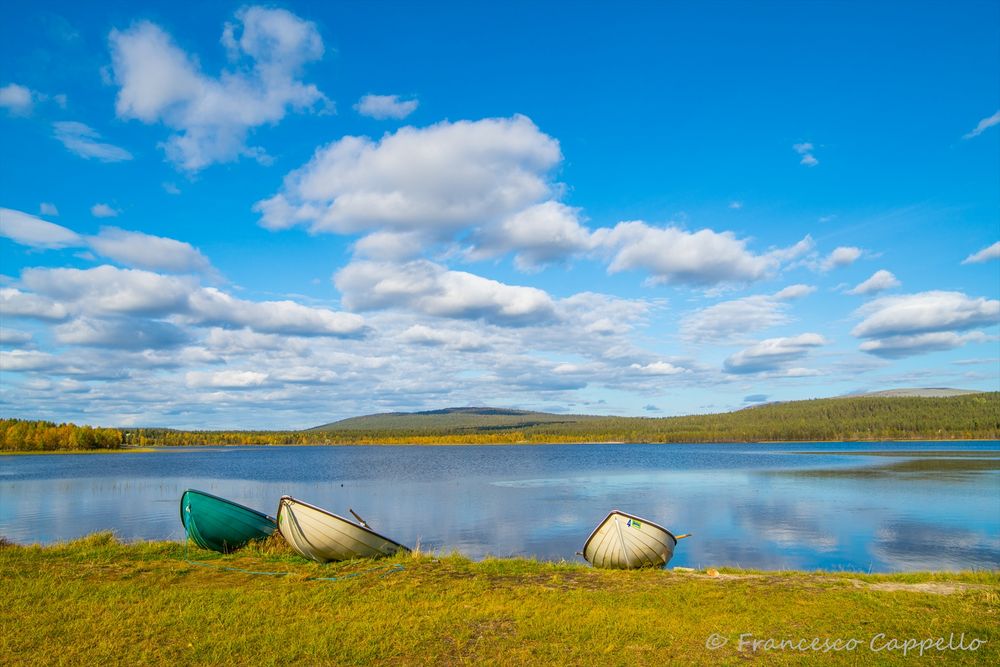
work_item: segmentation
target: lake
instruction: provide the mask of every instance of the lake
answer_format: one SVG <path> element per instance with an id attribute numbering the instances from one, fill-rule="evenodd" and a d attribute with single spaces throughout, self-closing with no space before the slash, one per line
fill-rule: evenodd
<path id="1" fill-rule="evenodd" d="M 194 487 L 275 515 L 279 497 L 286 493 L 344 516 L 351 507 L 376 530 L 402 543 L 428 550 L 457 551 L 476 559 L 489 555 L 575 560 L 591 530 L 615 507 L 694 537 L 681 541 L 669 566 L 874 571 L 951 570 L 1000 567 L 1000 442 L 679 445 L 408 446 L 172 448 L 146 453 L 0 456 L 0 535 L 19 543 L 61 541 L 108 529 L 125 539 L 183 540 L 178 505 L 183 490 Z"/>

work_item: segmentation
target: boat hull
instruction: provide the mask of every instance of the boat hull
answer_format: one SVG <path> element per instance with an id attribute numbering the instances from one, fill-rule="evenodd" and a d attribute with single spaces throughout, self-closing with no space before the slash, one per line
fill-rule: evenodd
<path id="1" fill-rule="evenodd" d="M 200 547 L 224 553 L 240 548 L 253 540 L 265 539 L 274 533 L 277 527 L 274 519 L 265 514 L 223 498 L 192 489 L 188 489 L 182 494 L 180 510 L 182 522 L 189 537 Z"/>
<path id="2" fill-rule="evenodd" d="M 304 557 L 320 562 L 340 561 L 358 558 L 374 558 L 390 556 L 400 551 L 410 551 L 406 547 L 367 528 L 335 514 L 288 496 L 283 496 L 280 501 L 277 517 L 279 530 L 288 543 Z"/>
<path id="3" fill-rule="evenodd" d="M 635 516 L 614 510 L 597 526 L 586 542 L 582 552 L 586 560 L 596 567 L 604 568 L 629 569 L 644 567 L 662 567 L 672 558 L 677 539 L 671 532 L 656 524 Z"/>

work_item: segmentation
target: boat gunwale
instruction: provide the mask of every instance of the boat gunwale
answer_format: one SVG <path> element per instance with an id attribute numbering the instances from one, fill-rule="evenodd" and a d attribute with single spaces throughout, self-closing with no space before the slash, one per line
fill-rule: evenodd
<path id="1" fill-rule="evenodd" d="M 215 500 L 220 501 L 227 504 L 250 512 L 271 522 L 277 527 L 277 519 L 263 512 L 228 499 L 196 489 L 188 488 L 182 494 L 180 504 L 180 513 L 183 524 L 187 530 L 187 522 L 184 511 L 184 498 L 189 493 L 197 494 Z"/>
<path id="2" fill-rule="evenodd" d="M 281 512 L 287 501 L 304 506 L 336 519 L 343 521 L 353 527 L 363 530 L 408 552 L 412 551 L 410 548 L 369 528 L 330 511 L 288 495 L 282 495 L 279 500 L 278 514 L 280 519 Z M 278 522 L 278 528 L 280 532 L 281 526 Z"/>
<path id="3" fill-rule="evenodd" d="M 612 509 L 604 519 L 599 522 L 585 542 L 581 552 L 586 560 L 587 548 L 594 537 L 600 529 L 613 515 L 617 514 L 640 522 L 649 524 L 663 531 L 673 539 L 675 548 L 678 543 L 678 539 L 671 531 L 656 523 L 638 516 L 632 515 L 617 509 Z"/>

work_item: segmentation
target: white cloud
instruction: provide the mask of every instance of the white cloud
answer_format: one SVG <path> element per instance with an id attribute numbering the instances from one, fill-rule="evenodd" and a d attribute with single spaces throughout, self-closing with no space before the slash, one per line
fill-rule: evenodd
<path id="1" fill-rule="evenodd" d="M 972 254 L 963 260 L 962 264 L 979 263 L 996 259 L 1000 259 L 1000 241 L 999 241 L 977 252 Z"/>
<path id="2" fill-rule="evenodd" d="M 442 266 L 425 260 L 418 260 L 402 264 L 357 261 L 347 265 L 335 275 L 334 282 L 343 295 L 344 304 L 350 309 L 363 311 L 391 308 L 401 308 L 437 317 L 449 317 L 463 319 L 480 319 L 497 324 L 518 326 L 552 319 L 555 315 L 553 301 L 546 292 L 532 287 L 512 286 L 469 273 L 449 270 Z"/>
<path id="3" fill-rule="evenodd" d="M 416 258 L 422 254 L 423 250 L 424 240 L 419 232 L 399 232 L 383 231 L 369 234 L 358 240 L 354 245 L 355 254 L 377 260 L 400 261 Z"/>
<path id="4" fill-rule="evenodd" d="M 690 341 L 722 341 L 738 339 L 752 332 L 791 322 L 787 312 L 789 307 L 786 301 L 803 297 L 815 291 L 815 287 L 799 284 L 786 287 L 772 295 L 756 295 L 719 303 L 694 312 L 682 318 L 679 330 L 683 338 Z"/>
<path id="5" fill-rule="evenodd" d="M 899 358 L 936 351 L 943 351 L 958 348 L 970 342 L 984 342 L 991 339 L 981 332 L 975 331 L 962 334 L 951 331 L 906 335 L 901 335 L 865 341 L 858 347 L 863 351 L 884 358 Z"/>
<path id="6" fill-rule="evenodd" d="M 54 216 L 59 216 L 59 212 L 57 208 L 54 204 L 46 202 L 42 202 L 39 207 L 39 211 L 41 215 Z"/>
<path id="7" fill-rule="evenodd" d="M 633 364 L 629 367 L 642 375 L 661 376 L 667 376 L 680 374 L 690 372 L 687 368 L 680 367 L 664 361 L 657 361 L 642 365 L 638 364 Z"/>
<path id="8" fill-rule="evenodd" d="M 886 270 L 878 270 L 869 278 L 846 292 L 847 294 L 856 295 L 862 295 L 875 293 L 900 286 L 900 281 L 890 272 Z"/>
<path id="9" fill-rule="evenodd" d="M 138 318 L 117 317 L 104 319 L 94 318 L 80 318 L 55 327 L 53 331 L 55 339 L 58 343 L 129 350 L 158 349 L 180 345 L 188 341 L 190 337 L 182 328 L 168 322 Z"/>
<path id="10" fill-rule="evenodd" d="M 368 138 L 348 136 L 320 148 L 309 163 L 287 175 L 281 193 L 257 203 L 253 209 L 262 214 L 261 225 L 271 229 L 281 229 L 303 224 L 312 231 L 346 234 L 381 231 L 416 232 L 439 239 L 466 228 L 499 222 L 554 195 L 554 187 L 545 176 L 561 159 L 558 142 L 541 132 L 526 116 L 517 117 L 440 123 L 426 128 L 404 127 L 376 142 Z"/>
<path id="11" fill-rule="evenodd" d="M 415 99 L 401 101 L 398 95 L 384 95 L 366 94 L 354 105 L 354 109 L 360 114 L 381 120 L 389 118 L 402 119 L 414 112 L 420 103 Z"/>
<path id="12" fill-rule="evenodd" d="M 134 269 L 121 269 L 107 265 L 85 270 L 66 268 L 45 269 L 41 268 L 32 268 L 24 270 L 21 277 L 22 283 L 30 290 L 74 307 L 77 311 L 89 314 L 140 314 L 161 316 L 185 311 L 189 293 L 197 289 L 196 281 L 187 277 L 169 277 Z"/>
<path id="13" fill-rule="evenodd" d="M 212 269 L 207 258 L 189 244 L 172 239 L 109 227 L 102 228 L 98 235 L 86 237 L 78 234 L 69 229 L 16 210 L 0 208 L 0 235 L 11 239 L 21 244 L 37 248 L 88 247 L 98 254 L 117 262 L 142 269 L 160 270 L 172 272 L 207 271 Z M 91 210 L 96 214 L 106 215 L 104 208 L 117 212 L 100 203 Z"/>
<path id="14" fill-rule="evenodd" d="M 818 333 L 805 333 L 797 336 L 766 339 L 727 358 L 724 363 L 725 372 L 735 374 L 746 374 L 779 370 L 789 363 L 807 356 L 812 349 L 827 344 L 827 340 Z M 787 370 L 794 376 L 800 376 L 809 369 L 792 368 Z"/>
<path id="15" fill-rule="evenodd" d="M 580 210 L 555 201 L 548 201 L 520 211 L 480 234 L 470 255 L 474 258 L 516 252 L 515 261 L 518 268 L 525 271 L 535 270 L 544 264 L 592 249 L 595 243 L 590 232 L 580 224 Z"/>
<path id="16" fill-rule="evenodd" d="M 821 270 L 826 271 L 850 265 L 862 256 L 862 249 L 855 247 L 843 247 L 837 247 L 829 256 L 823 260 L 820 266 Z"/>
<path id="17" fill-rule="evenodd" d="M 257 332 L 309 336 L 355 337 L 365 335 L 364 320 L 358 315 L 305 306 L 292 301 L 274 301 L 254 302 L 238 299 L 214 288 L 201 288 L 191 294 L 189 301 L 190 317 L 196 322 L 203 325 L 240 326 L 249 328 Z"/>
<path id="18" fill-rule="evenodd" d="M 101 218 L 116 217 L 120 214 L 120 211 L 104 203 L 97 203 L 92 206 L 90 210 L 91 214 L 95 217 Z"/>
<path id="19" fill-rule="evenodd" d="M 481 333 L 474 331 L 458 331 L 453 328 L 443 329 L 432 328 L 421 324 L 417 324 L 410 327 L 399 336 L 399 340 L 406 343 L 427 346 L 439 346 L 467 352 L 483 351 L 489 348 L 489 339 Z"/>
<path id="20" fill-rule="evenodd" d="M 126 119 L 137 119 L 147 124 L 162 123 L 175 131 L 163 145 L 169 160 L 188 171 L 197 171 L 213 163 L 233 161 L 242 156 L 262 157 L 263 149 L 246 146 L 247 136 L 251 129 L 280 121 L 290 109 L 306 110 L 327 99 L 314 85 L 303 83 L 299 78 L 303 66 L 322 57 L 325 48 L 315 25 L 285 10 L 251 6 L 238 10 L 235 23 L 226 23 L 221 39 L 234 65 L 214 78 L 201 72 L 197 59 L 181 50 L 161 28 L 151 22 L 140 22 L 125 30 L 113 30 L 109 36 L 114 80 L 119 87 L 116 103 L 117 116 Z"/>
<path id="21" fill-rule="evenodd" d="M 24 317 L 55 321 L 62 320 L 68 317 L 68 311 L 63 305 L 45 297 L 34 294 L 24 292 L 14 288 L 0 288 L 0 311 L 6 317 Z"/>
<path id="22" fill-rule="evenodd" d="M 734 200 L 729 203 L 729 208 L 731 209 L 738 210 L 743 208 L 744 204 L 743 202 L 738 200 Z"/>
<path id="23" fill-rule="evenodd" d="M 798 143 L 793 145 L 793 150 L 801 156 L 800 164 L 812 167 L 818 164 L 819 162 L 813 154 L 814 146 L 810 143 L 807 142 L 803 143 Z"/>
<path id="24" fill-rule="evenodd" d="M 598 229 L 593 235 L 594 242 L 614 253 L 608 268 L 609 273 L 640 269 L 651 273 L 650 282 L 704 286 L 722 283 L 754 282 L 772 274 L 782 263 L 811 247 L 811 239 L 804 239 L 792 248 L 757 255 L 747 249 L 747 241 L 736 238 L 732 232 L 716 232 L 708 228 L 693 233 L 674 227 L 653 227 L 641 221 L 620 222 L 613 228 Z"/>
<path id="25" fill-rule="evenodd" d="M 74 121 L 61 121 L 53 124 L 55 137 L 71 152 L 86 159 L 93 158 L 103 162 L 115 162 L 131 160 L 133 157 L 131 153 L 124 149 L 114 145 L 100 141 L 101 135 L 90 127 L 82 123 Z"/>
<path id="26" fill-rule="evenodd" d="M 33 96 L 32 91 L 28 88 L 15 83 L 11 83 L 0 88 L 0 107 L 4 108 L 10 113 L 16 115 L 27 115 L 31 113 L 33 106 Z"/>
<path id="27" fill-rule="evenodd" d="M 971 139 L 983 133 L 987 129 L 995 125 L 1000 124 L 1000 111 L 998 111 L 991 116 L 982 119 L 973 130 L 962 137 L 965 139 Z"/>
<path id="28" fill-rule="evenodd" d="M 45 248 L 54 249 L 79 246 L 83 243 L 80 236 L 68 228 L 55 224 L 16 210 L 4 208 L 0 208 L 0 235 L 21 244 L 37 248 Z"/>
<path id="29" fill-rule="evenodd" d="M 853 335 L 860 338 L 881 338 L 939 332 L 950 330 L 958 331 L 995 324 L 1000 318 L 1000 301 L 969 297 L 961 292 L 930 291 L 908 295 L 883 297 L 866 304 L 856 312 L 864 318 L 852 331 Z"/>
<path id="30" fill-rule="evenodd" d="M 0 370 L 11 372 L 42 370 L 47 370 L 58 366 L 59 362 L 56 356 L 45 352 L 30 350 L 14 350 L 12 351 L 0 351 Z"/>
<path id="31" fill-rule="evenodd" d="M 32 341 L 32 334 L 22 331 L 5 327 L 0 327 L 0 344 L 5 345 L 22 345 Z"/>
<path id="32" fill-rule="evenodd" d="M 89 246 L 97 253 L 117 262 L 142 269 L 176 272 L 206 271 L 210 269 L 210 262 L 202 253 L 188 243 L 162 237 L 110 227 L 101 228 L 100 234 L 87 239 Z"/>
<path id="33" fill-rule="evenodd" d="M 163 182 L 162 186 L 165 192 L 172 195 L 177 195 L 181 194 L 181 191 L 175 183 L 169 182 Z"/>
<path id="34" fill-rule="evenodd" d="M 237 389 L 258 387 L 267 382 L 269 376 L 265 373 L 252 371 L 223 370 L 225 371 L 208 372 L 192 371 L 185 373 L 185 381 L 188 387 L 201 388 L 207 387 L 216 388 Z"/>
<path id="35" fill-rule="evenodd" d="M 60 314 L 64 317 L 67 311 L 87 316 L 131 315 L 158 318 L 175 316 L 186 322 L 201 326 L 245 327 L 257 332 L 309 336 L 355 337 L 365 334 L 364 320 L 358 315 L 305 306 L 291 301 L 272 301 L 254 302 L 235 298 L 215 288 L 202 287 L 190 276 L 167 276 L 135 269 L 120 269 L 110 266 L 102 266 L 87 270 L 71 269 L 26 269 L 20 278 L 27 288 L 59 302 Z M 14 298 L 23 298 L 19 292 Z"/>

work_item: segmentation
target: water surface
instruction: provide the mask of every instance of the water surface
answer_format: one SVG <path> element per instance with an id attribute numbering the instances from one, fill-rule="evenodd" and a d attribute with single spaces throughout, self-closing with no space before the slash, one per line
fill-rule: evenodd
<path id="1" fill-rule="evenodd" d="M 274 515 L 280 495 L 288 494 L 343 515 L 352 507 L 376 530 L 406 544 L 429 550 L 457 550 L 473 558 L 514 555 L 573 560 L 590 532 L 613 507 L 644 517 L 677 532 L 695 534 L 680 543 L 670 566 L 884 571 L 1000 568 L 1000 447 L 997 442 L 904 443 L 815 443 L 748 445 L 631 445 L 284 447 L 171 448 L 143 454 L 0 456 L 0 535 L 19 543 L 61 541 L 106 529 L 126 539 L 184 539 L 177 506 L 185 488 L 199 488 Z"/>

